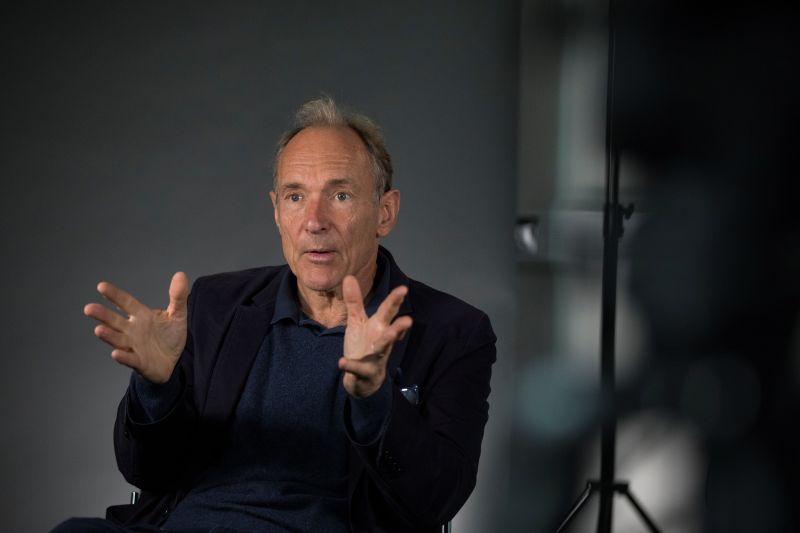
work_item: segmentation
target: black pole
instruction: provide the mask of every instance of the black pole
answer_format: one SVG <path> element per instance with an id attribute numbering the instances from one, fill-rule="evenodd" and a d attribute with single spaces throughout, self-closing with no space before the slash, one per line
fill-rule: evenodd
<path id="1" fill-rule="evenodd" d="M 615 472 L 616 429 L 615 380 L 615 343 L 618 237 L 615 233 L 619 230 L 619 207 L 617 203 L 618 181 L 614 180 L 611 186 L 611 203 L 606 203 L 607 234 L 604 241 L 602 293 L 601 334 L 601 382 L 603 405 L 601 437 L 600 502 L 597 533 L 611 533 Z M 611 169 L 612 175 L 616 175 L 618 164 L 618 155 L 614 153 L 614 161 Z"/>
<path id="2" fill-rule="evenodd" d="M 558 533 L 564 532 L 593 494 L 598 492 L 600 499 L 597 533 L 612 533 L 614 494 L 625 495 L 650 532 L 660 533 L 658 527 L 631 493 L 627 482 L 620 482 L 615 479 L 615 460 L 617 419 L 615 367 L 615 342 L 617 274 L 619 241 L 624 233 L 623 222 L 632 215 L 633 205 L 623 207 L 619 202 L 619 178 L 620 152 L 614 141 L 614 110 L 615 23 L 614 0 L 609 0 L 608 17 L 608 43 L 605 148 L 605 178 L 606 184 L 603 223 L 603 243 L 601 325 L 601 393 L 603 409 L 601 419 L 601 457 L 600 480 L 588 480 L 586 488 L 557 530 Z"/>
<path id="3" fill-rule="evenodd" d="M 601 340 L 601 387 L 603 408 L 601 438 L 600 500 L 597 533 L 611 533 L 614 495 L 616 435 L 615 375 L 615 338 L 618 244 L 621 237 L 621 218 L 618 213 L 619 204 L 618 199 L 619 178 L 618 169 L 619 160 L 613 136 L 614 102 L 614 65 L 615 53 L 614 0 L 609 0 L 608 15 L 608 45 L 605 142 L 606 160 L 606 190 L 604 210 L 602 281 Z"/>

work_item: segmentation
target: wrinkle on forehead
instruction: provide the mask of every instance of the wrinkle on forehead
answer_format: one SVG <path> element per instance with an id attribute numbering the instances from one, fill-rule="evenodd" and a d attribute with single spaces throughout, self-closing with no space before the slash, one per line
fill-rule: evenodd
<path id="1" fill-rule="evenodd" d="M 322 173 L 329 177 L 356 179 L 356 174 L 370 173 L 369 158 L 366 148 L 357 133 L 347 127 L 309 127 L 301 131 L 291 139 L 284 149 L 278 165 L 278 175 L 279 181 L 290 179 L 294 181 L 299 176 L 311 176 Z"/>

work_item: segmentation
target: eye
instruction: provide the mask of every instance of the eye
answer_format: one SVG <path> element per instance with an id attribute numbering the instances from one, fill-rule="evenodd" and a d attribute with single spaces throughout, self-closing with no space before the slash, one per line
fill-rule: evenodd
<path id="1" fill-rule="evenodd" d="M 345 192 L 340 192 L 335 195 L 336 199 L 340 201 L 345 201 L 349 199 L 350 199 L 350 194 Z"/>
<path id="2" fill-rule="evenodd" d="M 291 201 L 292 202 L 298 202 L 300 199 L 300 195 L 297 193 L 292 193 L 288 195 L 287 194 L 287 199 Z"/>

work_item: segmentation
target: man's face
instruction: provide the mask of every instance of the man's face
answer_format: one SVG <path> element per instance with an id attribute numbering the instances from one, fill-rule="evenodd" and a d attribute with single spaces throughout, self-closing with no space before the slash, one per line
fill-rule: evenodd
<path id="1" fill-rule="evenodd" d="M 399 204 L 399 193 L 395 190 L 385 194 L 376 203 L 374 180 L 367 151 L 358 135 L 349 128 L 311 127 L 300 131 L 285 147 L 278 163 L 276 190 L 270 193 L 274 208 L 275 218 L 281 238 L 284 255 L 301 288 L 317 291 L 338 291 L 345 276 L 351 274 L 356 276 L 362 286 L 368 284 L 374 271 L 379 238 L 388 234 L 394 225 Z"/>

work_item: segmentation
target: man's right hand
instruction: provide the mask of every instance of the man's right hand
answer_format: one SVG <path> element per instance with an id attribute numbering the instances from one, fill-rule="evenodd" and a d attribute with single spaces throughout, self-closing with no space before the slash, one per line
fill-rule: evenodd
<path id="1" fill-rule="evenodd" d="M 165 310 L 148 308 L 127 292 L 107 282 L 100 282 L 97 287 L 98 292 L 129 316 L 124 317 L 100 304 L 94 303 L 87 304 L 84 308 L 84 314 L 100 322 L 93 330 L 96 336 L 114 348 L 111 355 L 114 360 L 133 369 L 149 381 L 159 384 L 168 381 L 186 343 L 187 331 L 187 301 L 189 293 L 189 280 L 185 273 L 178 272 L 173 275 L 169 289 L 169 307 Z"/>

